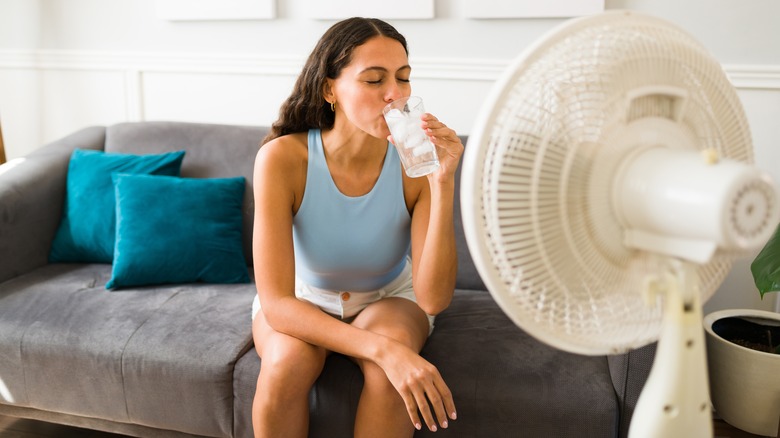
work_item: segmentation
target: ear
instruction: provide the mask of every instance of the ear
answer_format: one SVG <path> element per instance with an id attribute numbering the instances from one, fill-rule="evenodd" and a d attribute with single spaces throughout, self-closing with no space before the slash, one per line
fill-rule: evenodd
<path id="1" fill-rule="evenodd" d="M 324 99 L 328 102 L 335 102 L 335 95 L 333 92 L 333 79 L 329 78 L 326 78 L 323 84 L 322 89 L 322 94 Z"/>

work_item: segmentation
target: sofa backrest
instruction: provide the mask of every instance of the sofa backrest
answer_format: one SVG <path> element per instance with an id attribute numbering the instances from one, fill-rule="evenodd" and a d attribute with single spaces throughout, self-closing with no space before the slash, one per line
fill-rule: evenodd
<path id="1" fill-rule="evenodd" d="M 470 253 L 468 249 L 463 227 L 460 197 L 462 158 L 456 172 L 456 181 L 454 203 L 454 224 L 458 258 L 458 273 L 456 283 L 456 287 L 460 289 L 487 290 L 474 264 Z M 460 136 L 463 144 L 466 145 L 468 140 L 468 136 Z"/>
<path id="2" fill-rule="evenodd" d="M 254 208 L 253 193 L 253 175 L 254 159 L 262 141 L 268 131 L 268 127 L 209 124 L 178 122 L 132 122 L 113 125 L 107 128 L 105 148 L 105 152 L 142 154 L 159 153 L 181 150 L 186 150 L 181 173 L 182 177 L 201 178 L 216 178 L 242 176 L 246 178 L 247 185 L 244 197 L 243 218 L 244 252 L 248 267 L 252 265 L 252 237 Z M 459 265 L 458 276 L 456 284 L 458 288 L 483 290 L 485 288 L 475 268 L 466 244 L 462 226 L 459 197 L 460 168 L 459 166 L 456 189 L 454 219 Z M 465 145 L 467 138 L 461 137 Z"/>

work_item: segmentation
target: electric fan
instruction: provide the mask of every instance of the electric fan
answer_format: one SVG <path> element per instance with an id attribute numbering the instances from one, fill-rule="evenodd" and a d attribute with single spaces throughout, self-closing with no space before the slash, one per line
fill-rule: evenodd
<path id="1" fill-rule="evenodd" d="M 752 166 L 752 147 L 749 129 L 740 101 L 718 62 L 691 35 L 663 20 L 636 12 L 612 11 L 566 22 L 535 43 L 510 66 L 487 98 L 468 142 L 463 160 L 461 196 L 464 231 L 476 266 L 492 296 L 514 322 L 531 335 L 559 349 L 586 355 L 618 354 L 659 340 L 656 358 L 632 420 L 629 436 L 681 437 L 712 436 L 712 429 L 701 308 L 729 272 L 732 259 L 766 242 L 780 218 L 776 188 L 767 176 Z"/>

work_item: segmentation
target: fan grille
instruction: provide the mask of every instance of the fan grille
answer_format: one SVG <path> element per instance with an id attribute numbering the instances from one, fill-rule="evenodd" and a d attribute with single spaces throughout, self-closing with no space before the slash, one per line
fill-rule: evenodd
<path id="1" fill-rule="evenodd" d="M 662 308 L 661 300 L 646 304 L 641 286 L 649 274 L 662 272 L 666 262 L 662 257 L 622 246 L 622 229 L 611 204 L 609 167 L 598 164 L 613 162 L 627 150 L 617 139 L 630 123 L 643 118 L 664 118 L 680 126 L 700 149 L 714 148 L 722 156 L 745 162 L 752 162 L 750 134 L 740 102 L 721 67 L 698 42 L 677 27 L 655 18 L 634 13 L 610 13 L 579 19 L 553 33 L 519 60 L 511 76 L 504 80 L 494 102 L 487 102 L 492 116 L 473 141 L 480 148 L 474 192 L 481 238 L 477 239 L 491 259 L 482 266 L 491 266 L 487 282 L 492 294 L 519 326 L 563 350 L 592 354 L 616 353 L 647 344 L 657 338 Z M 731 260 L 723 254 L 698 270 L 703 301 L 710 297 L 730 269 Z M 684 99 L 665 93 L 652 93 L 629 99 L 635 90 L 668 88 L 685 91 Z"/>

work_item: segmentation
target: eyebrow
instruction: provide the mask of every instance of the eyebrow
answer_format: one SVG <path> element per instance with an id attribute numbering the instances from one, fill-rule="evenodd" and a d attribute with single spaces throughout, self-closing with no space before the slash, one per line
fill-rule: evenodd
<path id="1" fill-rule="evenodd" d="M 359 72 L 361 74 L 370 71 L 375 71 L 388 72 L 388 69 L 384 67 L 378 66 L 372 66 L 366 68 Z M 407 64 L 399 68 L 398 71 L 407 69 L 411 70 L 411 66 Z"/>

